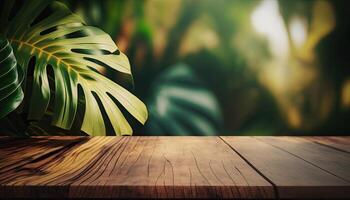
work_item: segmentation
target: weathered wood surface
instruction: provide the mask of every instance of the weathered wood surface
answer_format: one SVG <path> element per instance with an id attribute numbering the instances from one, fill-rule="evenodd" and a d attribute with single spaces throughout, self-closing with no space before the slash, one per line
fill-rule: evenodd
<path id="1" fill-rule="evenodd" d="M 334 152 L 333 148 L 323 149 L 323 146 L 315 145 L 310 141 L 295 137 L 255 137 L 251 138 L 245 137 L 222 137 L 226 142 L 252 165 L 272 182 L 276 189 L 278 197 L 282 199 L 296 199 L 300 198 L 321 199 L 350 198 L 350 183 L 348 179 L 350 167 L 350 154 L 342 152 Z"/>
<path id="2" fill-rule="evenodd" d="M 158 198 L 227 198 L 250 199 L 315 199 L 319 198 L 330 199 L 342 198 L 346 199 L 350 198 L 350 154 L 347 150 L 350 144 L 350 137 L 328 137 L 324 138 L 302 137 L 134 137 L 39 137 L 23 139 L 17 139 L 5 137 L 0 138 L 0 198 Z"/>
<path id="3" fill-rule="evenodd" d="M 347 137 L 305 137 L 305 138 L 315 142 L 316 143 L 330 147 L 332 147 L 335 149 L 346 152 L 350 153 L 350 136 L 345 136 Z"/>

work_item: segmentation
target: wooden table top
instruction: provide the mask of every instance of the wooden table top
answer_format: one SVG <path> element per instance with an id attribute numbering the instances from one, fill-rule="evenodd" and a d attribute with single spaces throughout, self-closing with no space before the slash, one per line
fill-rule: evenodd
<path id="1" fill-rule="evenodd" d="M 229 198 L 252 199 L 323 199 L 350 198 L 350 137 L 135 137 L 59 137 L 54 136 L 19 139 L 4 137 L 0 137 L 0 198 L 182 198 Z"/>

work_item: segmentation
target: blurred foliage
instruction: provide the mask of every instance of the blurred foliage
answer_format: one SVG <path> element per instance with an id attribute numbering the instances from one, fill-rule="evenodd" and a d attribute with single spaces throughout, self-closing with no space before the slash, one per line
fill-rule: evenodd
<path id="1" fill-rule="evenodd" d="M 318 0 L 313 1 L 303 0 L 288 1 L 284 0 L 201 0 L 174 0 L 170 1 L 156 0 L 103 0 L 66 0 L 72 8 L 80 13 L 87 23 L 98 26 L 110 34 L 117 44 L 129 56 L 135 79 L 135 93 L 145 100 L 160 95 L 163 88 L 155 83 L 167 74 L 168 68 L 173 68 L 176 63 L 185 63 L 200 81 L 215 95 L 223 116 L 223 129 L 216 129 L 215 134 L 236 135 L 260 135 L 311 134 L 317 135 L 326 134 L 345 134 L 350 132 L 350 128 L 346 123 L 350 117 L 350 100 L 349 35 L 349 1 L 343 0 L 328 1 Z M 146 128 L 141 128 L 136 132 L 141 135 L 153 133 L 146 124 Z M 195 102 L 195 93 L 186 100 Z M 119 75 L 107 72 L 110 76 L 120 79 Z M 150 115 L 150 123 L 155 120 Z M 196 134 L 208 134 L 204 131 Z M 183 131 L 190 134 L 194 134 L 189 131 Z"/>
<path id="2" fill-rule="evenodd" d="M 145 128 L 145 133 L 155 135 L 213 135 L 222 129 L 221 125 L 222 118 L 220 109 L 216 98 L 212 92 L 206 88 L 205 84 L 203 84 L 189 66 L 181 64 L 179 64 L 168 69 L 158 76 L 151 87 L 152 89 L 147 103 L 150 117 Z"/>

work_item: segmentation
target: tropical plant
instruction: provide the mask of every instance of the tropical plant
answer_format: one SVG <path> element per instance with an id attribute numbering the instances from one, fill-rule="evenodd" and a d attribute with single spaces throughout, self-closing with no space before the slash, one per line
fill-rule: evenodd
<path id="1" fill-rule="evenodd" d="M 187 65 L 183 64 L 179 64 L 169 68 L 157 77 L 151 88 L 150 97 L 147 102 L 150 114 L 150 117 L 148 122 L 144 128 L 146 133 L 152 135 L 161 135 L 165 134 L 172 135 L 215 135 L 222 130 L 222 114 L 217 100 L 215 96 L 196 75 L 194 71 Z"/>
<path id="2" fill-rule="evenodd" d="M 50 116 L 51 124 L 63 129 L 71 129 L 75 119 L 81 116 L 77 115 L 79 105 L 83 104 L 85 112 L 82 116 L 81 130 L 90 135 L 106 135 L 106 124 L 110 122 L 116 135 L 131 134 L 132 130 L 118 105 L 122 106 L 142 124 L 147 120 L 147 111 L 145 105 L 131 93 L 118 84 L 101 74 L 106 70 L 112 69 L 131 76 L 131 71 L 128 59 L 124 54 L 120 52 L 111 37 L 98 28 L 85 25 L 79 16 L 72 13 L 66 6 L 59 2 L 50 2 L 45 0 L 27 1 L 15 1 L 9 0 L 2 3 L 0 18 L 1 35 L 8 40 L 11 46 L 2 40 L 1 47 L 5 46 L 0 53 L 1 58 L 5 58 L 8 51 L 12 48 L 18 64 L 19 75 L 5 76 L 7 68 L 12 70 L 12 75 L 16 73 L 14 56 L 10 53 L 5 61 L 1 61 L 0 76 L 1 80 L 0 87 L 0 116 L 6 115 L 10 111 L 17 106 L 23 96 L 19 88 L 22 70 L 26 78 L 22 85 L 25 91 L 25 99 L 24 106 L 19 111 L 25 110 L 28 104 L 28 111 L 27 120 L 41 120 L 45 114 Z M 33 67 L 32 87 L 28 87 L 30 72 L 30 67 Z M 49 109 L 53 103 L 53 110 Z M 8 92 L 2 92 L 5 88 Z"/>
<path id="3" fill-rule="evenodd" d="M 24 96 L 21 86 L 23 79 L 23 72 L 22 68 L 18 66 L 15 58 L 13 52 L 12 48 L 7 40 L 3 38 L 0 38 L 0 66 L 1 64 L 0 73 L 0 79 L 1 77 L 0 88 L 0 118 L 5 116 L 12 111 L 17 108 L 22 101 Z"/>

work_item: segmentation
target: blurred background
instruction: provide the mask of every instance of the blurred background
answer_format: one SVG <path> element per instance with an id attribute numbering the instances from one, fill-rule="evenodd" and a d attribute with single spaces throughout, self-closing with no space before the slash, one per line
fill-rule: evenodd
<path id="1" fill-rule="evenodd" d="M 349 38 L 350 34 L 350 1 L 301 0 L 104 0 L 64 0 L 70 9 L 81 16 L 87 24 L 99 27 L 110 35 L 122 52 L 128 56 L 132 68 L 133 78 L 111 71 L 105 71 L 106 75 L 128 88 L 147 104 L 150 118 L 144 127 L 133 120 L 134 135 L 346 135 L 350 133 L 350 60 Z"/>

